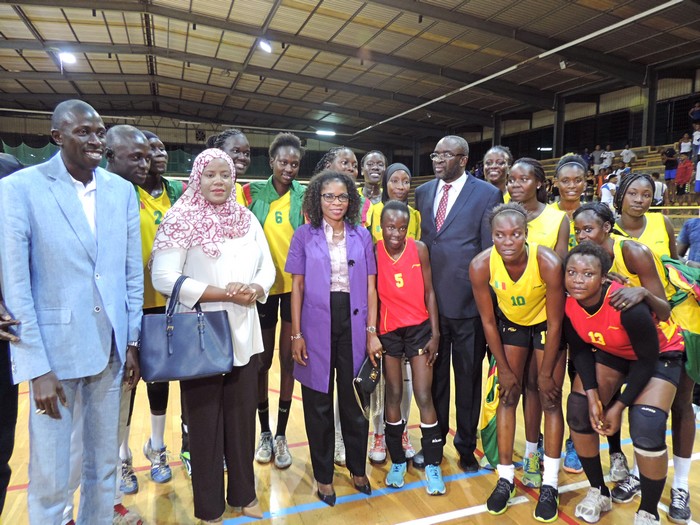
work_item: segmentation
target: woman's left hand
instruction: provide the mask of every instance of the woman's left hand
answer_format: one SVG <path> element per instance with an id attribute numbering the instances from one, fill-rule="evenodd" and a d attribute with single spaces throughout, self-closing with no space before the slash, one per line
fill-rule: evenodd
<path id="1" fill-rule="evenodd" d="M 544 408 L 555 407 L 561 402 L 561 389 L 556 384 L 553 377 L 550 375 L 538 375 L 538 388 L 540 392 L 540 396 L 542 397 L 542 404 Z"/>
<path id="2" fill-rule="evenodd" d="M 381 343 L 376 333 L 368 333 L 367 342 L 367 353 L 369 358 L 371 362 L 374 367 L 378 366 L 378 360 L 381 359 L 383 350 Z"/>
<path id="3" fill-rule="evenodd" d="M 619 431 L 621 426 L 622 410 L 625 408 L 618 402 L 616 402 L 604 412 L 602 420 L 603 420 L 603 424 L 602 428 L 594 428 L 600 435 L 609 436 L 613 435 Z"/>
<path id="4" fill-rule="evenodd" d="M 255 284 L 251 284 L 249 285 L 237 282 L 231 282 L 226 285 L 226 292 L 227 296 L 231 297 L 231 301 L 242 306 L 248 306 L 254 304 L 262 293 L 259 285 Z"/>
<path id="5" fill-rule="evenodd" d="M 648 292 L 644 287 L 626 287 L 625 288 L 621 288 L 611 293 L 609 302 L 612 307 L 620 311 L 624 311 L 635 305 L 644 301 Z"/>

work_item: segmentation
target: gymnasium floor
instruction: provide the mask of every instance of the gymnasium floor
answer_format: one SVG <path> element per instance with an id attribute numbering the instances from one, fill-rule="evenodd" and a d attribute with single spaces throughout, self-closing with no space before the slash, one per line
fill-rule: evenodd
<path id="1" fill-rule="evenodd" d="M 335 484 L 338 500 L 336 507 L 330 508 L 316 498 L 303 421 L 303 413 L 297 384 L 287 434 L 294 464 L 288 470 L 280 471 L 272 465 L 256 465 L 257 493 L 265 514 L 264 523 L 297 525 L 322 523 L 329 519 L 335 525 L 382 524 L 425 525 L 437 523 L 471 523 L 480 524 L 537 523 L 532 516 L 539 492 L 524 487 L 518 482 L 523 470 L 516 471 L 517 492 L 511 508 L 502 516 L 494 517 L 487 514 L 484 503 L 496 483 L 496 473 L 482 470 L 474 474 L 465 474 L 457 465 L 457 455 L 449 437 L 442 468 L 448 492 L 443 496 L 428 496 L 424 491 L 421 471 L 410 468 L 403 489 L 388 489 L 383 481 L 391 463 L 375 466 L 368 464 L 367 472 L 374 491 L 369 497 L 354 491 L 346 468 L 336 467 Z M 124 504 L 142 515 L 145 525 L 186 525 L 198 523 L 192 512 L 191 484 L 179 460 L 180 438 L 180 418 L 179 385 L 171 384 L 165 440 L 171 452 L 172 481 L 159 485 L 150 480 L 149 464 L 140 450 L 150 434 L 148 403 L 144 385 L 139 384 L 132 424 L 130 442 L 140 487 L 136 495 L 124 497 Z M 28 402 L 27 384 L 20 385 L 19 417 L 15 450 L 11 463 L 13 474 L 2 519 L 4 525 L 20 525 L 28 523 L 26 501 L 28 450 L 27 424 Z M 575 506 L 585 495 L 588 485 L 584 475 L 569 475 L 562 470 L 560 474 L 560 504 L 559 523 L 579 523 L 574 517 Z M 639 499 L 635 499 L 632 503 L 617 505 L 598 522 L 602 525 L 632 523 Z M 700 457 L 700 449 L 696 441 L 690 478 L 693 515 L 700 520 L 700 487 L 697 461 Z M 413 444 L 418 449 L 420 436 L 418 411 L 414 403 L 409 424 L 409 430 Z M 256 522 L 227 507 L 223 524 L 230 525 Z M 524 448 L 524 433 L 521 418 L 516 433 L 516 450 L 521 455 Z M 632 460 L 632 450 L 625 422 L 623 429 L 623 448 L 628 460 Z M 672 471 L 670 467 L 668 480 L 661 502 L 668 505 Z M 269 385 L 279 385 L 278 366 L 274 363 Z M 276 417 L 277 391 L 271 389 L 271 416 Z M 608 453 L 602 450 L 604 472 L 608 470 Z M 662 523 L 669 523 L 662 510 Z"/>

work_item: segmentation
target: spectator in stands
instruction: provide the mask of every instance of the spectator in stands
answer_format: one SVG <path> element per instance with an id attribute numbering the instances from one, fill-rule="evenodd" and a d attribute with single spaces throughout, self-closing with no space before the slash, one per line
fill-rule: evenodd
<path id="1" fill-rule="evenodd" d="M 655 187 L 653 199 L 652 206 L 666 206 L 668 203 L 668 196 L 667 185 L 659 180 L 660 174 L 657 172 L 653 172 L 652 177 L 654 180 Z"/>
<path id="2" fill-rule="evenodd" d="M 700 218 L 691 218 L 684 223 L 678 236 L 677 243 L 678 255 L 681 257 L 687 257 L 687 265 L 700 268 Z"/>
<path id="3" fill-rule="evenodd" d="M 630 167 L 634 159 L 636 159 L 636 154 L 629 148 L 629 144 L 625 144 L 625 148 L 620 153 L 621 160 L 624 165 L 623 167 Z"/>
<path id="4" fill-rule="evenodd" d="M 661 150 L 661 159 L 665 168 L 665 180 L 669 190 L 669 199 L 671 203 L 675 202 L 676 194 L 676 188 L 675 181 L 678 163 L 676 156 L 676 150 L 672 147 Z"/>
<path id="5" fill-rule="evenodd" d="M 700 123 L 693 124 L 694 131 L 692 135 L 693 153 L 693 157 L 692 159 L 694 164 L 698 162 L 698 155 L 700 152 Z"/>
<path id="6" fill-rule="evenodd" d="M 691 181 L 693 177 L 693 165 L 689 157 L 689 152 L 680 152 L 679 157 L 676 179 L 676 192 L 679 204 L 689 204 L 690 195 L 687 186 Z"/>
<path id="7" fill-rule="evenodd" d="M 613 209 L 614 196 L 617 188 L 616 184 L 618 179 L 617 175 L 613 174 L 607 175 L 605 184 L 602 185 L 601 190 L 601 203 L 605 204 Z"/>
<path id="8" fill-rule="evenodd" d="M 600 145 L 596 145 L 594 150 L 591 154 L 592 164 L 595 176 L 597 176 L 599 171 L 601 167 L 603 151 Z M 589 161 L 589 167 L 591 164 Z"/>
<path id="9" fill-rule="evenodd" d="M 611 168 L 615 158 L 615 154 L 612 150 L 610 144 L 606 144 L 606 149 L 601 155 L 601 168 Z"/>
<path id="10" fill-rule="evenodd" d="M 584 161 L 588 166 L 592 166 L 592 160 L 593 160 L 588 148 L 585 148 L 583 153 L 581 156 Z"/>
<path id="11" fill-rule="evenodd" d="M 700 122 L 700 102 L 696 102 L 693 107 L 689 110 L 688 114 L 693 124 L 699 124 Z"/>

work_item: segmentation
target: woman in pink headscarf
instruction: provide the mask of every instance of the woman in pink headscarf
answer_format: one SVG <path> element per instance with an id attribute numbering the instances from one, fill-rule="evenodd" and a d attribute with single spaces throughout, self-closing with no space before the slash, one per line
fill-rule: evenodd
<path id="1" fill-rule="evenodd" d="M 251 358 L 264 350 L 255 301 L 265 302 L 276 275 L 265 236 L 257 219 L 244 207 L 236 203 L 234 163 L 227 154 L 217 149 L 207 149 L 195 159 L 187 189 L 165 216 L 156 234 L 152 256 L 152 276 L 154 288 L 168 297 L 179 276 L 188 275 L 179 294 L 179 311 L 187 311 L 200 302 L 203 310 L 227 310 L 233 335 L 234 367 L 230 374 L 180 382 L 189 422 L 189 432 L 195 516 L 207 523 L 221 522 L 226 502 L 233 507 L 241 507 L 243 514 L 253 517 L 263 517 L 256 497 L 253 465 L 257 382 L 257 359 Z M 228 486 L 224 495 L 223 456 L 228 466 Z"/>

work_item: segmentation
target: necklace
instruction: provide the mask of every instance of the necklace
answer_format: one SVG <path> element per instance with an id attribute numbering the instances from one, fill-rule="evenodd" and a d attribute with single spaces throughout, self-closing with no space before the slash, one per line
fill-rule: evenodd
<path id="1" fill-rule="evenodd" d="M 340 237 L 344 234 L 344 230 L 339 231 L 341 232 L 333 232 L 333 237 Z"/>

